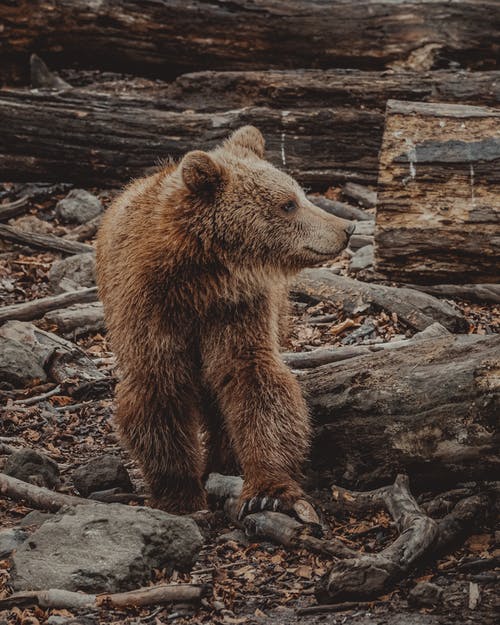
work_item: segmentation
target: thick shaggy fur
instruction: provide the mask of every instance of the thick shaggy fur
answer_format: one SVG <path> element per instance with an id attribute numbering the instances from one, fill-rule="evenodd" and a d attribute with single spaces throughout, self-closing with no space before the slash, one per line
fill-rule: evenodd
<path id="1" fill-rule="evenodd" d="M 298 383 L 279 357 L 280 310 L 287 304 L 287 281 L 298 269 L 335 255 L 346 245 L 349 224 L 314 207 L 294 180 L 264 160 L 264 139 L 254 127 L 243 127 L 214 152 L 190 151 L 178 165 L 168 165 L 159 173 L 132 183 L 107 211 L 98 237 L 97 258 L 98 283 L 112 346 L 119 365 L 116 422 L 121 436 L 142 468 L 156 505 L 170 512 L 189 512 L 206 506 L 202 477 L 210 471 L 233 471 L 238 464 L 244 473 L 243 501 L 258 497 L 265 508 L 276 497 L 285 510 L 303 495 L 298 480 L 311 435 L 308 414 Z M 205 445 L 199 431 L 207 432 Z"/>

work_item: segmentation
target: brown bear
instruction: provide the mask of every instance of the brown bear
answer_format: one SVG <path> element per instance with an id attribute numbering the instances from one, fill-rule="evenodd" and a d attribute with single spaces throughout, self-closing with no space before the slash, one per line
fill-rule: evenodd
<path id="1" fill-rule="evenodd" d="M 286 308 L 289 278 L 302 268 L 334 257 L 346 246 L 353 225 L 314 206 L 294 179 L 264 160 L 264 139 L 257 129 L 248 125 L 235 132 L 223 145 L 209 152 L 191 151 L 177 164 L 170 163 L 156 174 L 133 182 L 107 211 L 99 232 L 97 248 L 97 278 L 112 347 L 117 357 L 120 381 L 117 387 L 116 423 L 121 437 L 141 466 L 156 505 L 170 512 L 185 513 L 204 508 L 206 504 L 202 478 L 212 471 L 234 471 L 239 464 L 245 477 L 241 501 L 243 514 L 256 509 L 289 509 L 304 494 L 298 482 L 311 435 L 308 411 L 298 383 L 279 357 L 280 314 Z"/>

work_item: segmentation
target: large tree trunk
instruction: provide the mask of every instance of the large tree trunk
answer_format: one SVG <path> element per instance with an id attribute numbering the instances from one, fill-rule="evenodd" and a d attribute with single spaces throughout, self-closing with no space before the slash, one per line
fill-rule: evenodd
<path id="1" fill-rule="evenodd" d="M 406 347 L 348 359 L 296 373 L 307 395 L 316 426 L 316 437 L 311 455 L 312 468 L 328 479 L 363 489 L 387 483 L 400 471 L 408 471 L 416 488 L 444 486 L 471 479 L 498 479 L 500 472 L 500 457 L 498 453 L 498 420 L 500 413 L 500 336 L 451 335 L 412 342 Z"/>
<path id="2" fill-rule="evenodd" d="M 498 282 L 500 278 L 500 138 L 498 130 L 500 122 L 500 109 L 454 105 L 390 101 L 387 108 L 386 123 L 380 159 L 379 188 L 375 241 L 377 271 L 391 278 L 409 282 Z"/>
<path id="3" fill-rule="evenodd" d="M 137 80 L 99 82 L 82 88 L 57 92 L 0 91 L 0 131 L 2 135 L 0 163 L 4 179 L 19 180 L 37 179 L 64 180 L 80 183 L 120 184 L 132 177 L 141 175 L 161 158 L 170 155 L 176 157 L 193 148 L 210 148 L 233 129 L 245 123 L 254 123 L 265 133 L 270 160 L 295 175 L 304 183 L 313 185 L 330 184 L 335 180 L 352 180 L 367 183 L 376 183 L 379 150 L 382 140 L 385 104 L 388 97 L 403 96 L 409 99 L 439 99 L 487 104 L 500 97 L 500 72 L 458 75 L 448 72 L 437 72 L 422 76 L 409 73 L 392 74 L 328 71 L 285 72 L 235 72 L 228 74 L 209 72 L 183 76 L 171 84 Z M 300 111 L 292 109 L 300 104 Z"/>
<path id="4" fill-rule="evenodd" d="M 308 67 L 351 67 L 363 69 L 384 68 L 397 61 L 413 69 L 428 69 L 454 60 L 467 68 L 495 67 L 499 60 L 500 8 L 496 0 L 429 0 L 423 3 L 409 0 L 344 0 L 308 2 L 304 0 L 274 1 L 234 0 L 230 2 L 164 0 L 146 3 L 135 0 L 54 0 L 50 3 L 39 0 L 25 0 L 18 2 L 2 2 L 0 20 L 4 25 L 0 37 L 4 60 L 3 74 L 17 72 L 32 51 L 43 54 L 54 64 L 73 65 L 162 77 L 197 69 L 242 69 Z"/>

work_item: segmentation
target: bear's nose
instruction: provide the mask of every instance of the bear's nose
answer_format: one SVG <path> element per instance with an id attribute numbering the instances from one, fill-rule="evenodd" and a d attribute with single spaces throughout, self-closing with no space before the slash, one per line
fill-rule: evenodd
<path id="1" fill-rule="evenodd" d="M 356 224 L 352 223 L 347 226 L 346 231 L 348 235 L 349 236 L 350 236 L 354 233 L 355 229 L 355 225 Z"/>

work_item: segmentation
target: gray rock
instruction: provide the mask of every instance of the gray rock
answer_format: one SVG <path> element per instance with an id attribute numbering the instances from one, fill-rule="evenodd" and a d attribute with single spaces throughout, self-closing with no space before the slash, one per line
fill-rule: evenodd
<path id="1" fill-rule="evenodd" d="M 369 337 L 376 332 L 376 326 L 371 318 L 367 318 L 360 327 L 354 330 L 350 333 L 341 341 L 342 345 L 350 345 L 362 342 L 366 337 Z"/>
<path id="2" fill-rule="evenodd" d="M 103 206 L 97 197 L 85 190 L 81 189 L 73 189 L 66 197 L 58 202 L 56 206 L 56 215 L 62 221 L 68 223 L 73 223 L 84 224 L 97 216 L 104 211 Z"/>
<path id="3" fill-rule="evenodd" d="M 28 537 L 29 533 L 19 528 L 11 528 L 1 531 L 0 532 L 0 558 L 9 557 L 13 551 L 19 547 Z"/>
<path id="4" fill-rule="evenodd" d="M 11 454 L 8 458 L 4 468 L 4 473 L 15 478 L 40 486 L 50 488 L 56 487 L 59 483 L 59 469 L 57 463 L 45 455 L 37 451 L 30 449 L 22 449 Z"/>
<path id="5" fill-rule="evenodd" d="M 83 253 L 81 254 L 73 255 L 54 262 L 48 274 L 48 278 L 55 293 L 59 293 L 89 287 L 95 286 L 95 255 L 92 253 Z"/>
<path id="6" fill-rule="evenodd" d="M 243 546 L 247 546 L 250 544 L 250 540 L 242 530 L 237 529 L 224 533 L 217 537 L 216 542 L 218 544 L 222 544 L 230 542 L 235 542 Z"/>
<path id="7" fill-rule="evenodd" d="M 90 504 L 65 508 L 43 524 L 13 555 L 12 585 L 17 590 L 59 588 L 75 591 L 80 590 L 93 593 L 128 590 L 145 584 L 151 580 L 154 569 L 170 567 L 183 571 L 189 570 L 193 565 L 203 542 L 199 529 L 193 520 L 187 517 L 174 516 L 160 510 L 116 504 Z"/>
<path id="8" fill-rule="evenodd" d="M 42 525 L 46 521 L 50 519 L 54 516 L 54 513 L 39 511 L 41 510 L 33 510 L 21 519 L 20 524 L 21 527 L 38 527 Z"/>
<path id="9" fill-rule="evenodd" d="M 355 234 L 350 237 L 349 243 L 349 248 L 353 251 L 360 249 L 368 245 L 373 245 L 373 236 L 369 235 L 359 235 Z"/>
<path id="10" fill-rule="evenodd" d="M 10 220 L 9 224 L 26 232 L 41 234 L 50 234 L 54 233 L 54 226 L 50 223 L 42 220 L 35 215 L 27 214 L 29 215 L 24 215 L 14 220 Z"/>
<path id="11" fill-rule="evenodd" d="M 373 265 L 374 261 L 374 249 L 373 245 L 368 245 L 358 249 L 358 250 L 351 259 L 349 269 L 349 273 L 355 273 L 361 270 Z"/>
<path id="12" fill-rule="evenodd" d="M 133 492 L 133 487 L 128 472 L 120 458 L 117 456 L 107 454 L 93 459 L 76 469 L 73 474 L 73 483 L 81 495 L 86 497 L 91 493 L 98 491 L 103 491 L 108 489 L 117 488 L 124 492 Z"/>
<path id="13" fill-rule="evenodd" d="M 32 352 L 29 347 L 17 340 L 4 336 L 0 336 L 0 383 L 6 383 L 16 388 L 20 388 L 33 383 L 37 380 L 44 383 L 47 379 L 45 371 L 41 363 L 34 357 Z"/>
<path id="14" fill-rule="evenodd" d="M 443 589 L 436 585 L 430 582 L 418 582 L 409 593 L 408 602 L 415 607 L 431 607 L 437 605 L 441 600 L 443 593 Z"/>
<path id="15" fill-rule="evenodd" d="M 354 234 L 357 235 L 369 236 L 373 236 L 375 232 L 375 223 L 372 221 L 357 221 L 355 225 L 355 229 Z"/>

